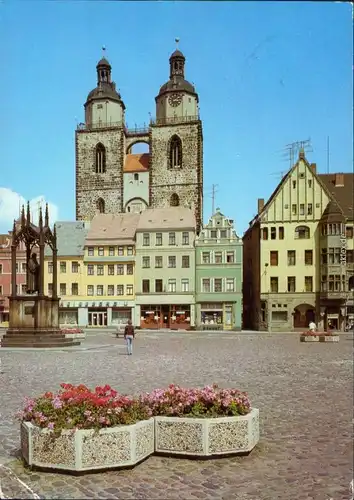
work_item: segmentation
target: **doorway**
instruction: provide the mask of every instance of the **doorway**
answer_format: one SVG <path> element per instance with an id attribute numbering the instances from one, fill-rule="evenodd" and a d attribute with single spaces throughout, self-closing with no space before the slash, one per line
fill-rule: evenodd
<path id="1" fill-rule="evenodd" d="M 162 305 L 161 308 L 161 317 L 160 321 L 161 321 L 162 328 L 170 328 L 170 309 L 169 305 Z"/>
<path id="2" fill-rule="evenodd" d="M 107 312 L 89 312 L 88 315 L 89 326 L 103 327 L 107 326 Z"/>

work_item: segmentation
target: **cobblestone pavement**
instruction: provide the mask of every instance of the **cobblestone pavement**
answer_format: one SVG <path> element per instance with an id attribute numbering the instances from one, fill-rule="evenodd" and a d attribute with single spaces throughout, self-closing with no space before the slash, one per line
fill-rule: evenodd
<path id="1" fill-rule="evenodd" d="M 13 473 L 42 498 L 74 498 L 159 499 L 318 500 L 346 500 L 350 499 L 349 484 L 353 476 L 352 434 L 353 418 L 352 406 L 353 390 L 353 334 L 342 335 L 338 344 L 300 343 L 298 334 L 216 334 L 140 333 L 135 341 L 133 357 L 126 356 L 122 339 L 114 339 L 113 334 L 90 332 L 80 348 L 68 350 L 0 350 L 2 369 L 0 378 L 0 462 L 11 470 L 0 468 L 0 484 L 3 496 L 11 498 L 34 498 L 24 485 L 19 483 Z M 30 471 L 24 468 L 19 458 L 19 427 L 13 415 L 22 405 L 24 396 L 34 396 L 47 390 L 56 390 L 62 381 L 94 386 L 109 383 L 120 391 L 132 394 L 173 383 L 184 385 L 204 385 L 214 382 L 248 391 L 253 405 L 261 410 L 261 441 L 249 456 L 206 461 L 151 457 L 134 469 L 78 476 Z"/>

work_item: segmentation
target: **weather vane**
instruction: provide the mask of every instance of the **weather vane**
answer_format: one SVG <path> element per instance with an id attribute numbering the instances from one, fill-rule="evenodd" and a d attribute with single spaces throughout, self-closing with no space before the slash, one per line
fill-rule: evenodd
<path id="1" fill-rule="evenodd" d="M 176 37 L 178 38 L 175 38 L 176 46 L 178 50 L 178 46 L 180 39 L 180 38 Z"/>
<path id="2" fill-rule="evenodd" d="M 102 49 L 103 56 L 105 56 L 106 46 L 104 45 L 103 44 Z"/>

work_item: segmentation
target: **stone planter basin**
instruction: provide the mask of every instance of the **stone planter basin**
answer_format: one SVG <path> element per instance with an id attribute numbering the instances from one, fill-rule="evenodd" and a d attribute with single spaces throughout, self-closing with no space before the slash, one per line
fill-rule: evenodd
<path id="1" fill-rule="evenodd" d="M 64 430 L 59 438 L 55 438 L 49 430 L 37 427 L 29 422 L 22 422 L 21 427 L 21 445 L 22 455 L 27 465 L 48 469 L 59 469 L 67 471 L 86 471 L 133 466 L 149 456 L 154 452 L 154 418 L 131 425 L 125 425 L 102 429 L 97 433 L 93 430 Z"/>
<path id="2" fill-rule="evenodd" d="M 339 335 L 330 335 L 324 336 L 326 335 L 320 335 L 319 337 L 319 341 L 322 342 L 339 342 Z"/>
<path id="3" fill-rule="evenodd" d="M 84 333 L 65 333 L 65 338 L 76 339 L 84 339 L 86 338 L 86 334 Z"/>
<path id="4" fill-rule="evenodd" d="M 310 335 L 301 335 L 300 338 L 300 342 L 319 342 L 319 336 L 317 335 L 314 336 Z"/>
<path id="5" fill-rule="evenodd" d="M 253 408 L 249 414 L 243 416 L 231 417 L 209 418 L 171 417 L 155 417 L 155 452 L 160 454 L 193 456 L 202 458 L 215 455 L 219 456 L 233 454 L 248 453 L 255 447 L 259 440 L 259 409 Z"/>

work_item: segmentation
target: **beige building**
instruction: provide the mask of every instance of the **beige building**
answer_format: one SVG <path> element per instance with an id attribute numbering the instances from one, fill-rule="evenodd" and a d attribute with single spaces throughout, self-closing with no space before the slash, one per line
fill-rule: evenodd
<path id="1" fill-rule="evenodd" d="M 265 205 L 263 198 L 258 201 L 258 214 L 252 221 L 243 238 L 244 245 L 243 272 L 243 300 L 244 308 L 243 317 L 244 329 L 287 331 L 306 328 L 311 320 L 315 321 L 320 328 L 332 327 L 344 330 L 350 314 L 350 289 L 353 285 L 353 238 L 353 208 L 348 197 L 349 190 L 353 188 L 353 174 L 333 174 L 330 180 L 316 172 L 316 165 L 308 163 L 302 150 L 296 164 L 283 178 Z"/>
<path id="2" fill-rule="evenodd" d="M 147 209 L 141 214 L 136 233 L 136 309 L 135 325 L 145 328 L 157 328 L 188 329 L 194 325 L 195 311 L 195 251 L 194 247 L 196 223 L 193 211 L 187 208 L 179 207 L 160 209 Z"/>

